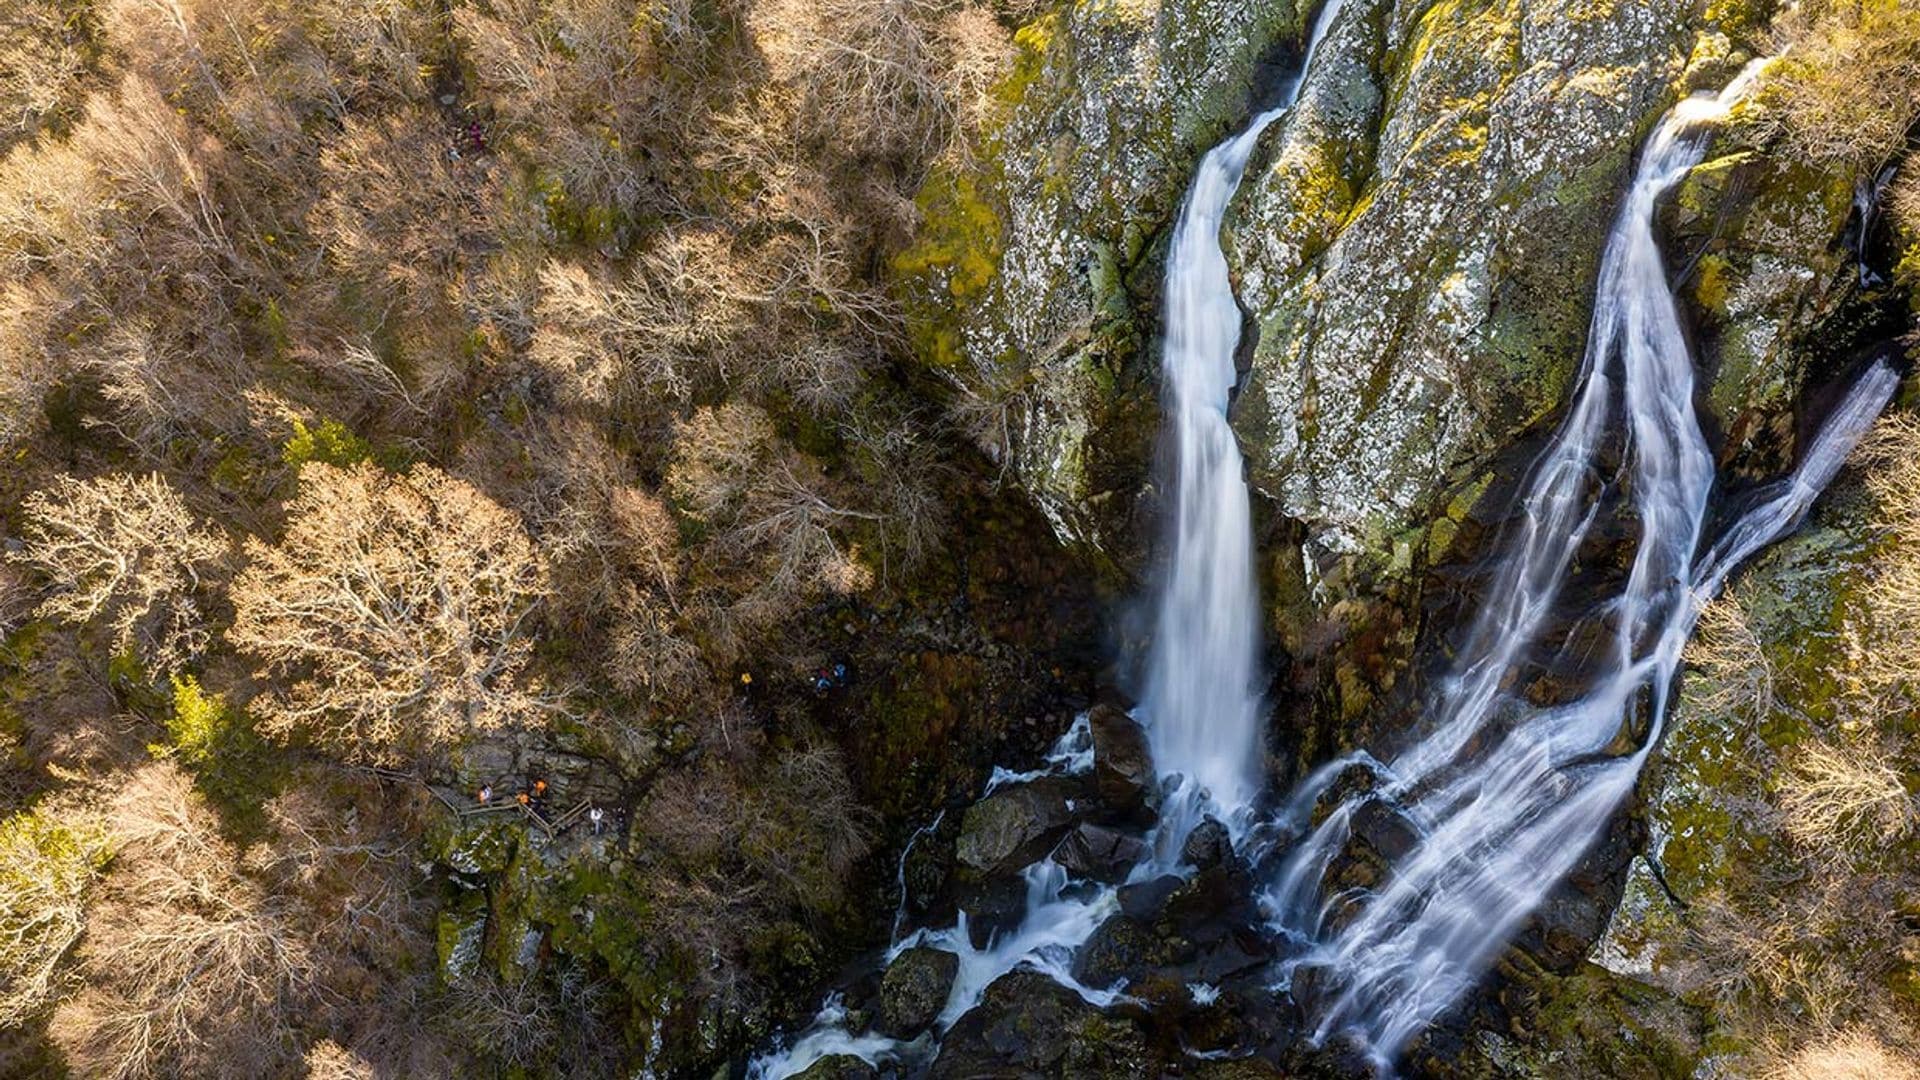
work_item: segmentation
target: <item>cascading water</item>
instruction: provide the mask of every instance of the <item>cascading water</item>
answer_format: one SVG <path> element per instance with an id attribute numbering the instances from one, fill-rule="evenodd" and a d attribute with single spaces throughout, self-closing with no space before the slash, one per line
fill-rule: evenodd
<path id="1" fill-rule="evenodd" d="M 1162 368 L 1177 469 L 1172 488 L 1175 513 L 1143 708 L 1155 766 L 1169 790 L 1149 853 L 1134 873 L 1142 877 L 1173 862 L 1186 834 L 1207 812 L 1241 825 L 1259 791 L 1260 711 L 1257 675 L 1259 629 L 1248 496 L 1238 447 L 1226 420 L 1241 320 L 1218 237 L 1221 221 L 1259 135 L 1292 105 L 1317 50 L 1339 12 L 1342 0 L 1327 0 L 1314 20 L 1303 60 L 1274 107 L 1203 157 L 1176 227 L 1166 273 L 1166 342 Z M 956 926 L 897 937 L 886 958 L 914 945 L 934 945 L 959 955 L 958 973 L 934 1030 L 941 1033 L 978 1001 L 991 981 L 1019 966 L 1042 970 L 1095 1004 L 1110 1004 L 1119 993 L 1082 987 L 1070 974 L 1072 956 L 1115 908 L 1113 888 L 1071 890 L 1066 873 L 1049 858 L 1026 870 L 1027 902 L 1019 925 L 978 949 L 963 918 Z M 844 1010 L 831 998 L 812 1025 L 785 1048 L 755 1059 L 748 1068 L 752 1080 L 781 1080 L 830 1054 L 850 1054 L 873 1062 L 923 1060 L 937 1049 L 927 1039 L 905 1042 L 846 1031 Z M 1025 774 L 996 769 L 986 791 L 1050 774 L 1083 772 L 1093 765 L 1084 716 L 1057 743 L 1044 768 Z"/>
<path id="2" fill-rule="evenodd" d="M 1410 1038 L 1468 991 L 1494 953 L 1600 835 L 1659 739 L 1680 656 L 1701 605 L 1743 560 L 1796 525 L 1893 394 L 1899 377 L 1879 364 L 1859 379 L 1788 476 L 1760 494 L 1712 544 L 1703 544 L 1714 468 L 1693 407 L 1693 369 L 1652 229 L 1657 200 L 1700 159 L 1704 128 L 1734 107 L 1758 64 L 1718 95 L 1682 101 L 1651 136 L 1605 249 L 1580 385 L 1557 435 L 1530 472 L 1515 532 L 1449 675 L 1436 689 L 1430 733 L 1386 764 L 1362 752 L 1320 768 L 1278 810 L 1275 821 L 1257 821 L 1262 743 L 1258 615 L 1247 488 L 1228 417 L 1240 320 L 1217 234 L 1259 134 L 1285 114 L 1341 2 L 1330 0 L 1316 18 L 1305 61 L 1280 103 L 1203 158 L 1175 229 L 1167 270 L 1163 374 L 1173 467 L 1168 545 L 1140 710 L 1161 788 L 1160 816 L 1128 881 L 1194 872 L 1180 865 L 1182 842 L 1205 815 L 1217 817 L 1259 870 L 1268 931 L 1290 946 L 1274 970 L 1279 987 L 1316 968 L 1324 988 L 1312 1041 L 1350 1035 L 1384 1068 Z M 903 906 L 885 960 L 919 944 L 956 954 L 956 976 L 932 1028 L 911 1041 L 851 1029 L 839 996 L 830 997 L 811 1026 L 749 1064 L 752 1080 L 788 1078 L 833 1053 L 896 1064 L 912 1075 L 997 978 L 1019 967 L 1038 970 L 1103 1008 L 1125 995 L 1125 985 L 1086 987 L 1072 973 L 1080 949 L 1119 906 L 1115 886 L 1077 880 L 1049 856 L 1025 868 L 1025 909 L 1018 924 L 977 946 L 963 914 L 953 927 L 906 932 Z M 1636 530 L 1635 553 L 1619 591 L 1588 618 L 1588 688 L 1565 704 L 1535 708 L 1519 691 L 1550 626 L 1577 553 L 1604 512 L 1626 503 Z M 1379 889 L 1323 897 L 1323 885 L 1360 812 L 1375 802 L 1405 823 L 1413 838 Z M 1094 765 L 1093 738 L 1083 715 L 1036 771 L 996 770 L 986 790 L 1087 773 Z M 1373 774 L 1371 789 L 1346 798 L 1289 852 L 1271 850 L 1284 825 L 1302 822 L 1349 768 Z M 1206 981 L 1186 984 L 1193 1005 L 1209 1005 L 1221 989 Z M 1610 479 L 1603 465 L 1626 462 Z"/>
<path id="3" fill-rule="evenodd" d="M 1694 410 L 1692 365 L 1653 231 L 1656 202 L 1700 160 L 1704 127 L 1727 115 L 1759 68 L 1756 62 L 1717 97 L 1695 96 L 1670 111 L 1646 146 L 1604 252 L 1580 390 L 1554 441 L 1536 464 L 1524 494 L 1519 525 L 1450 674 L 1438 688 L 1432 732 L 1387 764 L 1370 763 L 1378 784 L 1338 805 L 1282 865 L 1264 899 L 1275 927 L 1307 945 L 1284 974 L 1317 967 L 1329 991 L 1313 1039 L 1346 1033 L 1382 1063 L 1471 987 L 1499 948 L 1599 837 L 1659 739 L 1680 656 L 1700 607 L 1737 564 L 1795 524 L 1891 396 L 1898 377 L 1879 365 L 1861 379 L 1778 491 L 1741 517 L 1701 556 L 1713 465 Z M 1597 610 L 1596 673 L 1584 695 L 1563 704 L 1535 708 L 1515 692 L 1529 654 L 1540 644 L 1575 555 L 1610 495 L 1625 490 L 1638 536 L 1634 557 L 1619 593 Z M 1322 898 L 1322 884 L 1361 807 L 1382 802 L 1403 819 L 1414 838 L 1377 891 Z M 1623 475 L 1603 479 L 1604 449 L 1625 439 Z M 1323 786 L 1346 761 L 1325 768 L 1312 784 Z"/>
<path id="4" fill-rule="evenodd" d="M 1290 107 L 1305 66 L 1278 107 L 1256 117 L 1246 130 L 1210 151 L 1199 165 L 1173 236 L 1167 267 L 1162 375 L 1173 462 L 1171 526 L 1139 719 L 1146 725 L 1156 770 L 1172 784 L 1163 813 L 1161 851 L 1175 850 L 1202 813 L 1210 810 L 1238 826 L 1259 792 L 1262 746 L 1259 671 L 1260 628 L 1253 568 L 1249 493 L 1243 475 L 1243 459 L 1226 415 L 1237 377 L 1234 360 L 1242 322 L 1219 237 L 1223 216 L 1260 134 Z M 1338 13 L 1339 0 L 1330 0 L 1316 20 L 1315 43 Z"/>

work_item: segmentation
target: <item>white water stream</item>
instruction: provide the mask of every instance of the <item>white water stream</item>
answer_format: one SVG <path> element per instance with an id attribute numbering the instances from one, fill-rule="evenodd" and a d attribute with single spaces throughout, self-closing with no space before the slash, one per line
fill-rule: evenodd
<path id="1" fill-rule="evenodd" d="M 1289 108 L 1343 0 L 1326 0 L 1311 28 L 1305 56 L 1274 106 L 1202 159 L 1175 229 L 1166 272 L 1165 408 L 1175 440 L 1174 520 L 1142 715 L 1157 770 L 1169 788 L 1151 854 L 1135 871 L 1136 878 L 1175 860 L 1187 832 L 1208 812 L 1243 824 L 1258 793 L 1261 751 L 1258 597 L 1253 577 L 1249 501 L 1239 449 L 1226 419 L 1241 321 L 1219 239 L 1221 221 L 1259 135 Z M 1078 984 L 1070 974 L 1074 954 L 1117 907 L 1113 887 L 1071 888 L 1065 871 L 1049 859 L 1028 867 L 1026 908 L 1018 926 L 976 949 L 964 917 L 953 927 L 898 936 L 885 959 L 915 945 L 932 945 L 958 954 L 960 970 L 934 1029 L 941 1034 L 979 1000 L 994 979 L 1021 966 L 1045 972 L 1101 1007 L 1113 1003 L 1121 990 L 1097 991 Z M 797 1074 L 827 1055 L 849 1054 L 869 1061 L 924 1060 L 938 1048 L 927 1037 L 908 1043 L 849 1032 L 837 1001 L 832 1001 L 791 1044 L 750 1062 L 749 1080 L 777 1080 Z M 1025 774 L 996 769 L 985 791 L 1044 775 L 1080 773 L 1092 767 L 1091 745 L 1084 716 L 1062 737 L 1042 769 Z"/>
<path id="2" fill-rule="evenodd" d="M 1383 1065 L 1475 983 L 1500 948 L 1603 833 L 1660 737 L 1680 656 L 1701 607 L 1739 563 L 1795 525 L 1888 401 L 1899 379 L 1883 365 L 1868 370 L 1816 438 L 1792 476 L 1739 518 L 1700 556 L 1714 472 L 1694 408 L 1693 367 L 1654 233 L 1656 202 L 1700 160 L 1707 126 L 1728 115 L 1759 68 L 1755 63 L 1718 96 L 1695 96 L 1674 107 L 1650 138 L 1604 251 L 1581 388 L 1553 443 L 1536 463 L 1521 505 L 1522 519 L 1449 675 L 1439 687 L 1430 734 L 1384 766 L 1373 763 L 1379 786 L 1339 804 L 1282 866 L 1263 900 L 1276 928 L 1308 946 L 1285 974 L 1316 966 L 1331 989 L 1316 1018 L 1315 1042 L 1345 1034 Z M 1537 708 L 1518 695 L 1516 682 L 1545 635 L 1571 562 L 1610 492 L 1625 491 L 1637 533 L 1633 560 L 1621 590 L 1596 610 L 1601 629 L 1583 644 L 1590 686 L 1572 702 Z M 1378 889 L 1323 897 L 1323 884 L 1361 807 L 1378 799 L 1402 817 L 1415 838 Z M 1602 476 L 1607 450 L 1624 436 L 1625 462 L 1618 476 Z"/>
<path id="3" fill-rule="evenodd" d="M 1429 734 L 1389 763 L 1359 753 L 1318 770 L 1277 812 L 1280 819 L 1302 820 L 1343 768 L 1369 768 L 1379 783 L 1335 808 L 1268 876 L 1261 899 L 1273 932 L 1295 944 L 1276 976 L 1284 984 L 1306 966 L 1318 968 L 1328 989 L 1312 1038 L 1352 1037 L 1381 1065 L 1472 986 L 1496 952 L 1601 834 L 1658 740 L 1681 651 L 1701 606 L 1740 562 L 1796 524 L 1892 395 L 1898 376 L 1878 365 L 1859 380 L 1788 477 L 1766 492 L 1702 553 L 1713 466 L 1693 408 L 1693 369 L 1653 232 L 1656 203 L 1701 157 L 1704 130 L 1738 102 L 1757 65 L 1716 97 L 1698 96 L 1675 106 L 1650 139 L 1606 246 L 1580 385 L 1567 416 L 1526 484 L 1520 521 L 1449 675 L 1437 689 Z M 1177 224 L 1167 266 L 1163 374 L 1174 467 L 1167 555 L 1139 719 L 1145 726 L 1164 795 L 1159 823 L 1131 881 L 1175 870 L 1182 841 L 1205 814 L 1220 818 L 1239 845 L 1257 825 L 1264 740 L 1258 601 L 1244 463 L 1227 420 L 1241 320 L 1218 239 L 1221 221 L 1260 132 L 1285 114 L 1341 2 L 1330 0 L 1316 18 L 1305 59 L 1280 104 L 1203 157 Z M 942 1036 L 1005 972 L 1036 968 L 1104 1007 L 1125 991 L 1085 988 L 1071 977 L 1073 956 L 1117 906 L 1113 887 L 1076 883 L 1046 858 L 1027 869 L 1025 913 L 1017 926 L 976 948 L 965 923 L 895 935 L 886 960 L 915 945 L 935 945 L 959 956 L 959 973 L 932 1032 L 910 1042 L 850 1031 L 837 998 L 831 998 L 811 1026 L 749 1065 L 753 1080 L 787 1078 L 834 1053 L 908 1065 L 929 1060 Z M 1515 680 L 1545 635 L 1575 554 L 1613 493 L 1624 491 L 1638 530 L 1634 558 L 1618 594 L 1601 606 L 1589 687 L 1573 702 L 1537 709 L 1515 694 Z M 1408 822 L 1416 838 L 1377 890 L 1322 899 L 1322 883 L 1365 802 L 1379 799 Z M 1092 767 L 1084 716 L 1034 773 L 996 772 L 987 789 Z M 1601 476 L 1602 464 L 1625 441 L 1620 475 Z M 1196 1002 L 1219 991 L 1196 983 Z"/>

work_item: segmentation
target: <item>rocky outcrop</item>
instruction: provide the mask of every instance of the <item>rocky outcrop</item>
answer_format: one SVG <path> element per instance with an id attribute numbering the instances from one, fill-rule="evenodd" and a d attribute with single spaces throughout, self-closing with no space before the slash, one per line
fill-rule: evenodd
<path id="1" fill-rule="evenodd" d="M 1152 359 L 1144 354 L 1158 286 L 1157 253 L 1197 157 L 1247 115 L 1265 56 L 1298 34 L 1301 15 L 1289 0 L 1252 4 L 1220 0 L 1130 0 L 1066 5 L 1019 30 L 1015 72 L 1000 85 L 1001 117 L 983 134 L 973 162 L 936 172 L 919 197 L 925 221 L 916 243 L 897 260 L 920 353 L 953 381 L 978 434 L 1043 509 L 1060 537 L 1105 561 L 1134 562 L 1139 553 L 1130 518 L 1143 482 L 1158 414 Z"/>
<path id="2" fill-rule="evenodd" d="M 938 1016 L 947 999 L 958 968 L 959 958 L 952 952 L 918 945 L 903 951 L 887 968 L 879 988 L 879 1019 L 875 1029 L 894 1038 L 910 1038 L 929 1027 Z"/>
<path id="3" fill-rule="evenodd" d="M 1347 6 L 1290 119 L 1272 128 L 1227 229 L 1244 301 L 1260 333 L 1235 421 L 1249 447 L 1255 484 L 1308 529 L 1310 554 L 1405 562 L 1407 530 L 1423 528 L 1453 491 L 1471 482 L 1489 454 L 1554 411 L 1581 360 L 1600 252 L 1637 144 L 1658 114 L 1687 89 L 1723 83 L 1744 59 L 1722 33 L 1740 14 L 1732 4 L 1703 21 L 1695 5 L 1674 0 L 1634 5 L 1397 2 L 1372 0 Z"/>
<path id="4" fill-rule="evenodd" d="M 1698 989 L 1705 974 L 1688 942 L 1690 909 L 1728 888 L 1734 872 L 1758 872 L 1780 860 L 1786 847 L 1777 818 L 1767 811 L 1766 785 L 1783 759 L 1813 726 L 1833 724 L 1836 691 L 1826 672 L 1846 646 L 1846 606 L 1866 579 L 1874 540 L 1857 490 L 1841 491 L 1808 528 L 1762 556 L 1736 583 L 1737 624 L 1710 625 L 1702 632 L 1731 654 L 1690 670 L 1659 757 L 1644 782 L 1646 839 L 1632 864 L 1623 897 L 1591 956 L 1601 967 L 1682 995 Z M 1793 723 L 1768 723 L 1769 702 L 1778 701 L 1798 713 Z M 1790 863 L 1779 870 L 1783 881 L 1792 877 Z"/>
<path id="5" fill-rule="evenodd" d="M 1257 342 L 1235 414 L 1259 489 L 1302 526 L 1316 579 L 1344 557 L 1403 573 L 1453 533 L 1425 534 L 1453 499 L 1482 481 L 1492 453 L 1552 416 L 1581 361 L 1600 250 L 1640 138 L 1678 96 L 1725 83 L 1747 57 L 1764 5 L 1610 4 L 1500 0 L 1348 0 L 1319 53 L 1291 116 L 1269 129 L 1231 214 L 1225 238 Z M 953 379 L 969 413 L 1063 537 L 1118 565 L 1136 564 L 1142 545 L 1132 522 L 1156 417 L 1150 342 L 1158 298 L 1156 250 L 1199 153 L 1251 113 L 1263 57 L 1300 38 L 1308 8 L 1166 0 L 1137 4 L 1084 4 L 1040 18 L 1021 31 L 1018 69 L 1001 87 L 1004 109 L 972 167 L 936 173 L 923 191 L 921 240 L 900 258 L 922 354 Z M 1678 198 L 1670 220 L 1682 290 L 1700 323 L 1716 419 L 1739 438 L 1789 402 L 1803 372 L 1788 350 L 1789 330 L 1833 303 L 1849 193 L 1818 172 L 1770 156 L 1757 126 L 1737 124 Z"/>

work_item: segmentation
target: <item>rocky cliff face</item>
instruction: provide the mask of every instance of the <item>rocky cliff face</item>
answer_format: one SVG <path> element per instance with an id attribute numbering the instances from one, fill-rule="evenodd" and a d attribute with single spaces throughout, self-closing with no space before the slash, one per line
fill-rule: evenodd
<path id="1" fill-rule="evenodd" d="M 1157 412 L 1150 339 L 1161 249 L 1193 165 L 1201 153 L 1247 116 L 1269 59 L 1282 55 L 1301 32 L 1301 13 L 1288 0 L 1250 5 L 1220 0 L 1096 0 L 1069 4 L 1021 29 L 1015 71 L 999 86 L 1000 110 L 972 161 L 947 167 L 929 179 L 919 202 L 926 219 L 917 243 L 898 259 L 922 353 L 951 378 L 979 435 L 1046 514 L 1062 540 L 1108 563 L 1131 563 L 1139 554 L 1132 506 L 1144 486 Z"/>
<path id="2" fill-rule="evenodd" d="M 1421 624 L 1442 579 L 1481 552 L 1499 523 L 1506 486 L 1555 417 L 1581 363 L 1602 247 L 1639 143 L 1663 111 L 1689 92 L 1723 86 L 1762 45 L 1766 1 L 1347 0 L 1290 116 L 1267 131 L 1229 216 L 1225 239 L 1249 331 L 1233 418 L 1270 520 L 1262 535 L 1273 629 L 1297 663 L 1297 754 L 1367 740 L 1380 705 L 1429 637 Z M 1002 87 L 1007 113 L 975 163 L 935 175 L 921 199 L 928 218 L 921 241 L 900 263 L 923 352 L 949 376 L 1015 482 L 1032 495 L 1062 539 L 1110 568 L 1137 569 L 1145 550 L 1138 520 L 1155 425 L 1158 258 L 1194 160 L 1257 107 L 1262 63 L 1297 42 L 1311 9 L 1146 1 L 1074 4 L 1022 30 L 1020 70 Z M 1843 236 L 1851 210 L 1848 180 L 1781 154 L 1767 137 L 1765 80 L 1663 211 L 1669 270 L 1700 350 L 1702 410 L 1729 476 L 1775 474 L 1792 456 L 1806 387 L 1832 374 L 1844 358 L 1808 345 L 1857 284 Z M 1705 1053 L 1708 1026 L 1681 982 L 1655 975 L 1674 909 L 1710 889 L 1749 790 L 1723 763 L 1727 734 L 1691 703 L 1680 708 L 1670 763 L 1647 782 L 1651 836 L 1626 877 L 1626 898 L 1589 964 L 1520 978 L 1527 1003 L 1503 1014 L 1562 1029 L 1551 1061 L 1521 1038 L 1485 1037 L 1478 1046 L 1490 1075 L 1546 1075 L 1576 1059 L 1616 1075 L 1683 1073 Z M 1836 587 L 1812 568 L 1849 551 L 1846 530 L 1827 525 L 1773 555 L 1756 578 L 1778 622 L 1760 626 L 1775 648 L 1800 639 L 1798 590 Z"/>
<path id="3" fill-rule="evenodd" d="M 1637 143 L 1660 113 L 1687 91 L 1721 85 L 1749 56 L 1765 5 L 1491 0 L 1349 0 L 1290 117 L 1268 131 L 1225 236 L 1256 342 L 1235 415 L 1259 491 L 1302 527 L 1310 586 L 1347 559 L 1392 576 L 1443 553 L 1454 532 L 1446 510 L 1485 482 L 1492 453 L 1552 418 L 1581 358 L 1600 249 Z M 1154 418 L 1158 253 L 1197 154 L 1245 119 L 1258 100 L 1263 58 L 1283 57 L 1309 14 L 1291 6 L 1150 2 L 1074 4 L 1023 29 L 1018 71 L 1000 87 L 1005 112 L 972 164 L 935 175 L 921 198 L 927 227 L 900 263 L 924 353 L 951 376 L 986 439 L 1066 540 L 1122 568 L 1139 563 L 1135 502 L 1147 484 Z M 1676 202 L 1675 253 L 1707 344 L 1712 412 L 1729 431 L 1746 436 L 1789 403 L 1798 379 L 1786 332 L 1831 302 L 1850 192 L 1827 176 L 1768 156 L 1757 134 L 1736 128 Z"/>

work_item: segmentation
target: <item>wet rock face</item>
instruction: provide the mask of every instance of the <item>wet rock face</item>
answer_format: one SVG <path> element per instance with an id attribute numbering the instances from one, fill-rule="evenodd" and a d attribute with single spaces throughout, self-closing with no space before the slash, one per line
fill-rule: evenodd
<path id="1" fill-rule="evenodd" d="M 905 950 L 889 965 L 882 979 L 879 991 L 879 1018 L 875 1029 L 893 1038 L 911 1038 L 930 1026 L 938 1016 L 946 1001 L 958 967 L 958 958 L 953 952 L 920 946 Z"/>
<path id="2" fill-rule="evenodd" d="M 1073 822 L 1074 816 L 1069 804 L 1080 791 L 1078 784 L 1050 777 L 1001 789 L 967 809 L 954 855 L 960 867 L 978 878 L 1015 874 L 1047 853 Z"/>
<path id="3" fill-rule="evenodd" d="M 1145 731 L 1131 716 L 1113 706 L 1097 705 L 1090 713 L 1089 722 L 1094 752 L 1094 779 L 1101 801 L 1123 814 L 1138 817 L 1154 792 L 1157 780 Z"/>
<path id="4" fill-rule="evenodd" d="M 1070 4 L 1020 30 L 1015 71 L 997 88 L 1005 113 L 984 135 L 973 165 L 936 171 L 919 197 L 925 222 L 914 245 L 898 258 L 919 353 L 951 379 L 983 420 L 976 433 L 1041 507 L 1062 539 L 1110 565 L 1131 566 L 1139 556 L 1132 504 L 1144 482 L 1158 415 L 1153 358 L 1145 352 L 1157 303 L 1159 250 L 1198 156 L 1247 115 L 1261 59 L 1299 32 L 1301 18 L 1291 0 L 1252 4 L 1223 0 L 1131 0 L 1125 3 Z"/>

